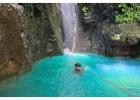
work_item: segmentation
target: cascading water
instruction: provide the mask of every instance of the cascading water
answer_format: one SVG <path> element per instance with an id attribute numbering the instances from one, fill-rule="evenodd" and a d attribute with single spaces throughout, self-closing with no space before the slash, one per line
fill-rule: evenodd
<path id="1" fill-rule="evenodd" d="M 63 28 L 64 36 L 65 48 L 67 48 L 63 51 L 72 51 L 75 45 L 73 41 L 74 41 L 74 37 L 76 33 L 77 22 L 76 11 L 76 4 L 70 3 L 65 4 L 63 3 L 61 4 L 60 5 L 60 9 L 62 13 Z"/>

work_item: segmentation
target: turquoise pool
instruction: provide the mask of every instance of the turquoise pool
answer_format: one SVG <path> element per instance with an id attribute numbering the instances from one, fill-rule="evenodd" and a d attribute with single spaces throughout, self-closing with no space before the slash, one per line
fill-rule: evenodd
<path id="1" fill-rule="evenodd" d="M 29 72 L 13 78 L 0 82 L 0 96 L 50 96 L 55 96 L 53 97 L 60 96 L 85 96 L 87 97 L 92 96 L 97 97 L 97 96 L 101 97 L 108 96 L 140 96 L 140 61 L 139 59 L 117 58 L 111 58 L 93 54 L 87 54 L 69 53 L 62 56 L 56 56 L 48 58 L 41 59 L 41 60 L 36 62 L 32 67 L 33 67 L 32 71 Z M 80 73 L 76 73 L 73 68 L 73 65 L 78 62 L 80 63 L 85 67 L 85 71 Z"/>

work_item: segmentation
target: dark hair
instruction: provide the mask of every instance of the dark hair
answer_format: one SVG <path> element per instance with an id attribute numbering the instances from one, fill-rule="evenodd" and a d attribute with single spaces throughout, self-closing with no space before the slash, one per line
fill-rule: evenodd
<path id="1" fill-rule="evenodd" d="M 81 67 L 81 64 L 80 63 L 76 63 L 75 66 Z"/>

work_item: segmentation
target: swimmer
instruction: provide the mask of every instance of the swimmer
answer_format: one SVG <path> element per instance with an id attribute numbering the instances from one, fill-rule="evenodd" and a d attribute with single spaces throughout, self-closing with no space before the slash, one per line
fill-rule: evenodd
<path id="1" fill-rule="evenodd" d="M 77 70 L 79 72 L 84 70 L 84 68 L 82 68 L 81 64 L 77 63 L 73 66 L 76 66 L 74 67 L 76 72 Z"/>

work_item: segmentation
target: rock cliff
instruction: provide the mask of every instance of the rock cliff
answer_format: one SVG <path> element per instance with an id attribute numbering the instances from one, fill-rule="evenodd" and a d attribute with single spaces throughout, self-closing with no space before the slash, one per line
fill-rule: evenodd
<path id="1" fill-rule="evenodd" d="M 59 11 L 57 8 L 57 4 L 0 4 L 0 80 L 4 78 L 7 78 L 31 69 L 31 64 L 35 61 L 43 57 L 45 57 L 53 55 L 62 54 L 63 50 L 62 41 L 61 26 L 61 20 L 59 16 Z"/>
<path id="2" fill-rule="evenodd" d="M 78 12 L 79 23 L 78 26 L 78 31 L 76 39 L 76 47 L 74 51 L 77 52 L 92 52 L 101 54 L 109 56 L 127 56 L 136 57 L 140 56 L 140 23 L 136 22 L 120 24 L 115 23 L 114 20 L 114 14 L 113 16 L 114 10 L 112 4 L 88 4 L 90 9 L 91 15 L 87 17 L 83 17 L 81 10 L 81 5 L 83 4 L 78 4 L 78 8 L 77 6 Z"/>

